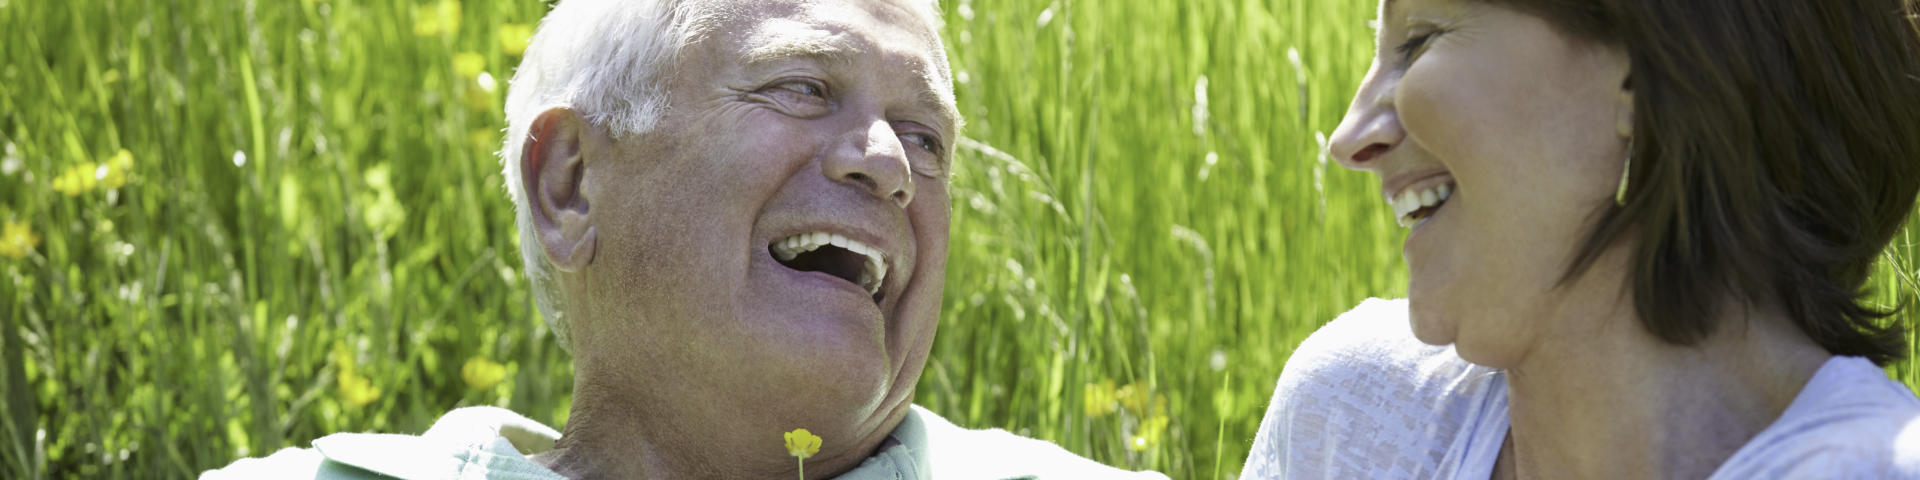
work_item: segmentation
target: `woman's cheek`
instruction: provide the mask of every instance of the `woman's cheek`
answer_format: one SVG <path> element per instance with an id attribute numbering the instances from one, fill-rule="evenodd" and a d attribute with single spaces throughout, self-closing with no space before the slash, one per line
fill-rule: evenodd
<path id="1" fill-rule="evenodd" d="M 1429 141 L 1439 136 L 1432 129 L 1439 126 L 1437 121 L 1439 109 L 1436 103 L 1433 88 L 1429 81 L 1431 73 L 1416 64 L 1399 78 L 1394 88 L 1394 102 L 1402 127 L 1413 141 L 1424 146 L 1431 146 Z"/>

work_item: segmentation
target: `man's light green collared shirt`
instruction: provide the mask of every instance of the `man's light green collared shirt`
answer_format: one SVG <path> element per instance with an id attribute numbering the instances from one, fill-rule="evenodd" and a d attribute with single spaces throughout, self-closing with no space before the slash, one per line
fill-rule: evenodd
<path id="1" fill-rule="evenodd" d="M 528 456 L 548 451 L 559 437 L 559 432 L 507 410 L 493 407 L 467 407 L 447 413 L 421 436 L 359 433 L 335 434 L 315 440 L 311 449 L 287 448 L 267 457 L 243 459 L 224 468 L 203 473 L 201 480 L 292 478 L 324 480 L 369 478 L 563 480 L 562 476 L 532 461 Z M 1164 474 L 1120 470 L 1077 456 L 1049 442 L 1017 436 L 1001 430 L 968 430 L 918 406 L 914 407 L 891 435 L 898 443 L 865 460 L 860 466 L 835 478 L 842 480 L 1019 479 L 1075 478 L 1165 480 Z M 772 439 L 769 448 L 779 448 L 777 439 Z"/>

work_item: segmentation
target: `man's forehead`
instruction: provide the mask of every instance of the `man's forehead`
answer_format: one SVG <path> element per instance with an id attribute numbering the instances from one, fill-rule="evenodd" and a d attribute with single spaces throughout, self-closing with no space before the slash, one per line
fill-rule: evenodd
<path id="1" fill-rule="evenodd" d="M 866 54 L 870 51 L 864 42 L 841 30 L 813 24 L 793 18 L 770 18 L 759 23 L 743 41 L 745 49 L 745 61 L 749 64 L 771 63 L 799 58 L 813 58 L 844 64 L 850 62 L 853 57 Z"/>
<path id="2" fill-rule="evenodd" d="M 791 59 L 795 57 L 816 57 L 845 62 L 857 56 L 880 53 L 901 54 L 927 63 L 940 57 L 940 43 L 930 19 L 922 19 L 896 2 L 883 0 L 791 0 L 758 2 L 744 9 L 734 18 L 745 21 L 736 30 L 746 33 L 738 41 L 743 42 L 747 61 L 753 63 Z"/>

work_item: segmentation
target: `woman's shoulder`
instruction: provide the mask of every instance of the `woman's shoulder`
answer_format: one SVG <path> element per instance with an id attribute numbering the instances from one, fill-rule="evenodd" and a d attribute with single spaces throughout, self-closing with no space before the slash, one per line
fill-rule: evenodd
<path id="1" fill-rule="evenodd" d="M 1289 354 L 1242 477 L 1250 478 L 1300 477 L 1447 478 L 1490 468 L 1506 425 L 1505 384 L 1498 371 L 1463 361 L 1451 347 L 1424 345 L 1411 334 L 1405 300 L 1370 299 L 1318 329 Z"/>
<path id="2" fill-rule="evenodd" d="M 1907 386 L 1888 378 L 1885 371 L 1860 357 L 1833 357 L 1814 375 L 1782 416 L 1742 448 L 1716 472 L 1715 478 L 1798 478 L 1798 474 L 1815 474 L 1828 478 L 1920 478 L 1920 401 Z"/>
<path id="3" fill-rule="evenodd" d="M 1468 386 L 1458 381 L 1461 376 L 1482 376 L 1496 373 L 1493 369 L 1474 365 L 1460 358 L 1450 346 L 1426 345 L 1413 336 L 1409 322 L 1407 300 L 1401 299 L 1389 300 L 1370 298 L 1316 330 L 1290 354 L 1281 375 L 1281 386 L 1307 391 L 1320 389 L 1353 390 L 1355 386 L 1402 390 L 1440 389 L 1429 393 L 1442 394 L 1449 389 Z"/>

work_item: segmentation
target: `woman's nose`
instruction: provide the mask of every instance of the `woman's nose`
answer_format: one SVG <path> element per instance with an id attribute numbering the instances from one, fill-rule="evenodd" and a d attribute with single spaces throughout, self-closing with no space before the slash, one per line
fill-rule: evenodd
<path id="1" fill-rule="evenodd" d="M 1374 160 L 1396 147 L 1404 140 L 1406 135 L 1393 104 L 1393 90 L 1397 79 L 1389 78 L 1376 66 L 1369 74 L 1356 95 L 1340 125 L 1336 129 L 1328 147 L 1331 154 L 1345 167 L 1358 170 L 1373 170 L 1379 162 Z"/>

